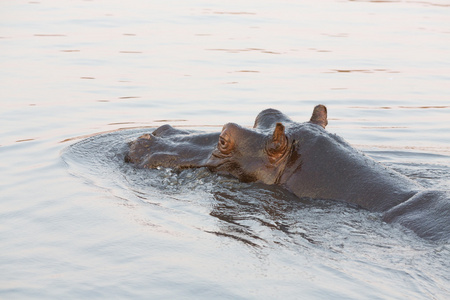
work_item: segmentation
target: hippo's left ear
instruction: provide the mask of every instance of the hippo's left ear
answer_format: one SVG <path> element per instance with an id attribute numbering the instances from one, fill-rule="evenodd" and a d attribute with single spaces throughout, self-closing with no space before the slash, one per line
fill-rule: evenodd
<path id="1" fill-rule="evenodd" d="M 266 146 L 266 151 L 268 155 L 270 163 L 276 163 L 285 153 L 288 147 L 288 143 L 287 138 L 285 134 L 285 128 L 283 124 L 281 123 L 277 123 L 271 139 L 268 142 Z"/>
<path id="2" fill-rule="evenodd" d="M 326 127 L 328 123 L 327 116 L 327 110 L 326 106 L 322 105 L 317 105 L 314 109 L 311 117 L 310 122 L 321 126 L 324 128 Z"/>

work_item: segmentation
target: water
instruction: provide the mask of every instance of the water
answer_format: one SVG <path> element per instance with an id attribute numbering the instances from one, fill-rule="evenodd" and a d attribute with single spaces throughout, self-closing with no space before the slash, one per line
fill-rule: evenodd
<path id="1" fill-rule="evenodd" d="M 18 1 L 0 3 L 0 151 L 2 158 L 0 165 L 0 298 L 120 298 L 339 299 L 445 299 L 450 297 L 450 244 L 425 242 L 401 227 L 383 223 L 378 215 L 342 203 L 298 200 L 284 190 L 257 184 L 245 184 L 209 173 L 203 169 L 178 172 L 171 170 L 137 170 L 121 161 L 125 142 L 164 123 L 205 131 L 217 131 L 228 121 L 251 127 L 258 111 L 270 107 L 279 109 L 298 121 L 307 121 L 315 104 L 327 104 L 330 119 L 327 130 L 338 134 L 379 161 L 416 180 L 427 188 L 448 189 L 450 181 L 450 122 L 449 73 L 450 33 L 449 4 L 445 1 L 249 1 L 205 2 L 201 1 Z"/>

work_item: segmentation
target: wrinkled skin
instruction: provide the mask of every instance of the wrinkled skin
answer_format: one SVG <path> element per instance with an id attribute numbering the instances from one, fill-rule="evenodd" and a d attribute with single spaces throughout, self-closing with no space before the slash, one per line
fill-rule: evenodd
<path id="1" fill-rule="evenodd" d="M 257 116 L 253 129 L 247 129 L 233 123 L 225 124 L 221 133 L 194 133 L 176 129 L 168 125 L 161 126 L 152 133 L 144 135 L 131 143 L 125 160 L 143 168 L 169 167 L 176 168 L 191 168 L 206 167 L 214 172 L 235 177 L 244 182 L 252 182 L 256 181 L 283 186 L 299 197 L 318 199 L 340 200 L 355 204 L 372 211 L 382 212 L 385 221 L 399 223 L 411 229 L 420 236 L 432 240 L 450 241 L 450 191 L 428 191 L 406 177 L 376 162 L 351 146 L 341 138 L 326 131 L 327 119 L 327 108 L 319 104 L 314 109 L 310 122 L 296 123 L 277 110 L 269 109 L 263 111 Z"/>

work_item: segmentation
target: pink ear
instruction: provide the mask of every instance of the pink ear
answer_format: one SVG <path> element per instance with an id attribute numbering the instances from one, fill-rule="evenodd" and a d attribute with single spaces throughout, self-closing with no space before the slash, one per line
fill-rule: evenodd
<path id="1" fill-rule="evenodd" d="M 327 108 L 323 105 L 317 105 L 314 109 L 311 117 L 310 122 L 321 126 L 324 128 L 326 127 L 328 123 L 327 116 Z"/>
<path id="2" fill-rule="evenodd" d="M 287 138 L 285 134 L 285 128 L 283 124 L 281 123 L 277 123 L 271 140 L 269 142 L 266 147 L 266 151 L 269 157 L 269 162 L 273 163 L 277 162 L 279 158 L 281 158 L 285 153 L 287 149 Z"/>

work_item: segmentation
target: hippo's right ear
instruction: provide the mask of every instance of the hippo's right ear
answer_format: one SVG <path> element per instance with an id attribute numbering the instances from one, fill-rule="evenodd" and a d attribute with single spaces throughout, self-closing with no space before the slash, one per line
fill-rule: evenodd
<path id="1" fill-rule="evenodd" d="M 285 134 L 285 128 L 283 124 L 281 123 L 277 123 L 271 139 L 268 142 L 266 146 L 266 151 L 268 155 L 269 161 L 272 163 L 276 163 L 286 152 L 288 147 L 288 143 L 287 138 Z"/>
<path id="2" fill-rule="evenodd" d="M 317 105 L 314 109 L 311 117 L 310 122 L 321 126 L 324 128 L 326 127 L 328 123 L 327 116 L 327 108 L 323 105 Z"/>

